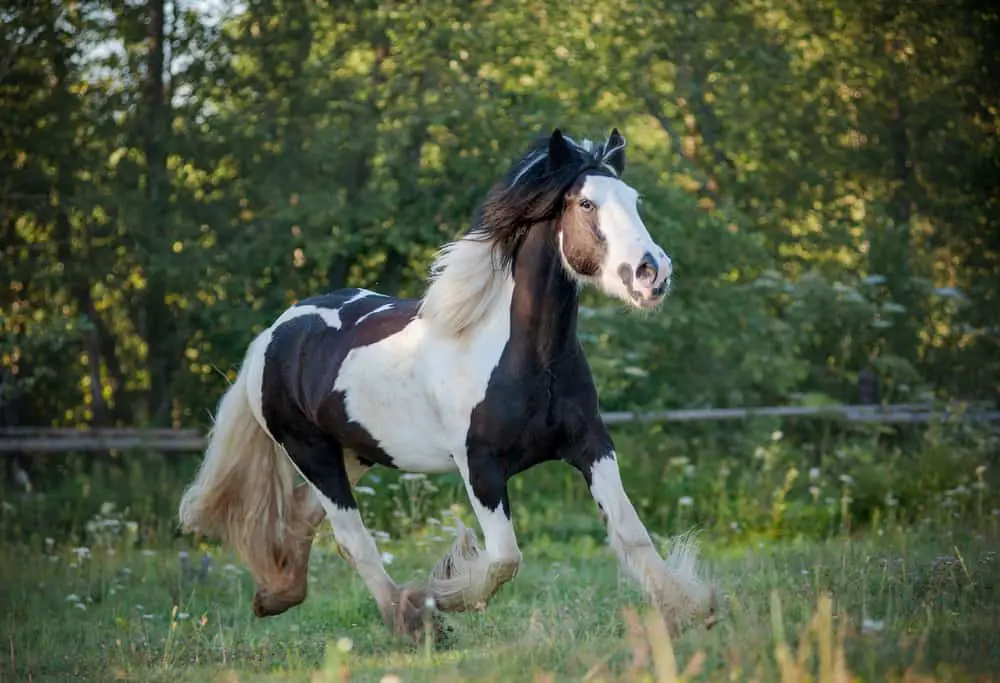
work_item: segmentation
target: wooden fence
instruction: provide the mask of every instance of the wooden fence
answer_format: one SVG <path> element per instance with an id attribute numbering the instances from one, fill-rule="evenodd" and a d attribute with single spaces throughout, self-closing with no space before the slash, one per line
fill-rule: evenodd
<path id="1" fill-rule="evenodd" d="M 1000 411 L 987 404 L 943 404 L 916 403 L 889 405 L 784 406 L 779 407 L 673 410 L 639 413 L 619 411 L 602 413 L 605 421 L 609 426 L 631 423 L 718 421 L 746 420 L 756 417 L 823 419 L 860 423 L 905 424 L 958 421 L 1000 422 Z M 92 429 L 12 427 L 0 429 L 0 452 L 19 452 L 23 453 L 145 450 L 161 452 L 189 453 L 203 451 L 206 437 L 195 429 L 164 429 L 110 428 Z"/>

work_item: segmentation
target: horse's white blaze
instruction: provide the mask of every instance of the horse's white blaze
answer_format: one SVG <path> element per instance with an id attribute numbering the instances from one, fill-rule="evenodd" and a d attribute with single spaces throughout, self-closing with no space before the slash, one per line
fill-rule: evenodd
<path id="1" fill-rule="evenodd" d="M 491 373 L 496 366 L 509 336 L 509 306 L 514 282 L 507 277 L 500 284 L 499 301 L 467 335 L 442 334 L 428 318 L 416 318 L 402 330 L 373 344 L 352 349 L 343 361 L 333 390 L 345 392 L 346 418 L 358 423 L 374 438 L 400 469 L 413 472 L 435 473 L 455 470 L 455 459 L 464 457 L 464 446 L 472 411 L 484 398 Z"/>
<path id="2" fill-rule="evenodd" d="M 588 198 L 598 207 L 600 229 L 605 238 L 606 250 L 605 259 L 599 278 L 600 285 L 607 294 L 627 301 L 631 301 L 631 293 L 618 271 L 620 264 L 626 264 L 633 275 L 646 254 L 650 254 L 656 262 L 657 274 L 653 281 L 642 285 L 636 283 L 632 286 L 648 297 L 662 284 L 670 279 L 673 263 L 663 250 L 653 241 L 638 212 L 638 194 L 635 189 L 618 179 L 604 176 L 589 175 L 581 188 L 581 196 Z"/>

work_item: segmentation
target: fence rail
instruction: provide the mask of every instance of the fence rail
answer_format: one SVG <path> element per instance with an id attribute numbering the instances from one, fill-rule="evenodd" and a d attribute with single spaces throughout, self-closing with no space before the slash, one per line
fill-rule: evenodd
<path id="1" fill-rule="evenodd" d="M 881 405 L 785 406 L 776 407 L 669 410 L 639 413 L 626 411 L 606 412 L 601 414 L 608 425 L 661 422 L 696 422 L 745 420 L 756 417 L 788 417 L 835 420 L 859 423 L 907 424 L 955 421 L 1000 422 L 1000 410 L 993 409 L 989 404 L 941 404 L 915 403 L 911 404 Z M 138 449 L 163 452 L 195 452 L 203 450 L 206 444 L 205 435 L 194 429 L 93 428 L 85 429 L 38 427 L 0 427 L 0 452 L 57 452 L 120 451 Z"/>

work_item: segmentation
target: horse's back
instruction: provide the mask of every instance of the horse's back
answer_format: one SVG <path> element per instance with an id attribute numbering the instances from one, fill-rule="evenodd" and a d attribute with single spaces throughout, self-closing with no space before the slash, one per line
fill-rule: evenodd
<path id="1" fill-rule="evenodd" d="M 416 300 L 396 298 L 361 289 L 342 289 L 304 299 L 287 309 L 265 333 L 264 366 L 260 391 L 263 417 L 271 434 L 281 442 L 284 436 L 303 432 L 334 431 L 330 436 L 340 437 L 338 425 L 329 424 L 329 404 L 342 363 L 351 350 L 373 343 L 402 329 L 414 319 L 418 304 Z"/>

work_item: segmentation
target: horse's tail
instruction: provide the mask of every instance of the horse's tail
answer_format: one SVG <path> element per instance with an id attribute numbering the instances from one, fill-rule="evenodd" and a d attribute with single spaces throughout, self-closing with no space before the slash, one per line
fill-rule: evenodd
<path id="1" fill-rule="evenodd" d="M 260 375 L 257 365 L 264 362 L 263 350 L 258 348 L 260 338 L 251 345 L 236 379 L 220 401 L 204 459 L 194 481 L 185 492 L 179 505 L 179 517 L 182 529 L 220 538 L 236 550 L 260 586 L 268 586 L 280 581 L 289 559 L 286 555 L 296 546 L 288 536 L 294 526 L 294 471 L 288 458 L 259 422 L 252 409 L 249 390 L 248 374 Z"/>

